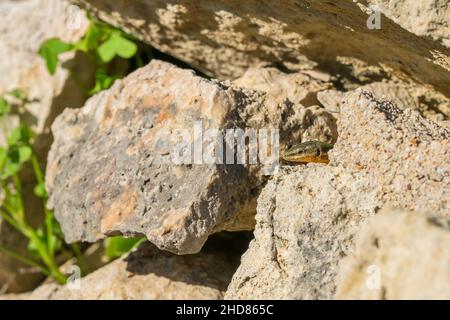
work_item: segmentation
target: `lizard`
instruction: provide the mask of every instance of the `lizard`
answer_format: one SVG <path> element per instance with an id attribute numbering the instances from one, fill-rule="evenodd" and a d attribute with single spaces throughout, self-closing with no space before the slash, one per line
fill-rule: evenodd
<path id="1" fill-rule="evenodd" d="M 309 162 L 318 163 L 323 163 L 328 164 L 329 160 L 327 152 L 333 148 L 333 144 L 317 141 L 309 141 L 302 143 L 296 144 L 291 147 L 283 154 L 281 158 L 287 162 L 302 163 L 311 163 Z"/>

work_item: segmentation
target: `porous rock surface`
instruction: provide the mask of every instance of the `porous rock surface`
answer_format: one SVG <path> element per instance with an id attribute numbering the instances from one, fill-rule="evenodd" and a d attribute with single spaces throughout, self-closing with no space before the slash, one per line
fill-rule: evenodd
<path id="1" fill-rule="evenodd" d="M 355 252 L 341 262 L 336 299 L 385 299 L 389 300 L 406 299 L 450 299 L 450 226 L 448 221 L 433 217 L 431 213 L 418 214 L 399 210 L 395 210 L 374 216 L 366 221 L 357 237 Z"/>
<path id="2" fill-rule="evenodd" d="M 255 199 L 264 181 L 258 165 L 224 165 L 213 163 L 175 165 L 172 160 L 173 142 L 170 134 L 180 129 L 191 130 L 199 119 L 204 129 L 245 128 L 279 129 L 281 144 L 306 135 L 318 139 L 328 134 L 327 140 L 335 140 L 336 126 L 332 117 L 322 110 L 311 110 L 305 115 L 303 106 L 298 104 L 293 108 L 293 103 L 286 99 L 279 103 L 266 102 L 266 93 L 239 88 L 231 84 L 207 80 L 194 75 L 192 71 L 184 70 L 154 59 L 150 64 L 118 82 L 109 90 L 95 96 L 80 110 L 66 110 L 55 122 L 52 128 L 55 138 L 48 160 L 46 182 L 50 195 L 49 206 L 55 209 L 56 216 L 61 225 L 67 241 L 94 241 L 116 233 L 128 235 L 143 234 L 161 249 L 181 254 L 198 252 L 209 235 L 220 230 L 241 230 L 252 229 L 254 225 Z"/>
<path id="3" fill-rule="evenodd" d="M 359 88 L 365 91 L 372 93 L 377 99 L 388 100 L 394 103 L 401 109 L 411 109 L 419 111 L 420 114 L 426 118 L 442 124 L 450 118 L 450 99 L 428 87 L 410 83 L 406 83 L 397 79 L 396 81 L 390 80 L 373 82 L 360 87 Z M 343 100 L 344 92 L 334 89 L 328 89 L 317 93 L 317 98 L 321 105 L 328 111 L 338 116 L 340 105 Z"/>
<path id="4" fill-rule="evenodd" d="M 285 69 L 293 70 L 310 69 L 315 66 L 322 70 L 329 70 L 336 74 L 345 75 L 352 72 L 353 65 L 344 65 L 341 60 L 351 58 L 382 69 L 385 74 L 395 74 L 405 79 L 431 85 L 446 96 L 450 96 L 450 77 L 449 48 L 429 38 L 415 35 L 410 31 L 415 30 L 422 35 L 435 35 L 441 39 L 448 37 L 448 3 L 444 0 L 427 0 L 427 5 L 414 5 L 417 1 L 395 1 L 405 3 L 407 11 L 415 14 L 402 13 L 404 6 L 395 5 L 394 0 L 385 5 L 388 1 L 378 0 L 381 10 L 411 30 L 405 29 L 383 14 L 381 28 L 372 30 L 367 27 L 370 11 L 367 6 L 372 2 L 344 0 L 334 1 L 319 0 L 315 1 L 285 0 L 275 2 L 258 0 L 200 1 L 187 0 L 175 2 L 147 0 L 138 1 L 122 0 L 112 2 L 107 0 L 72 0 L 85 7 L 101 18 L 126 30 L 164 52 L 169 53 L 210 75 L 223 79 L 236 78 L 242 75 L 248 68 L 262 64 L 273 64 Z M 414 16 L 424 17 L 427 31 L 416 29 Z M 440 12 L 434 16 L 433 11 Z"/>
<path id="5" fill-rule="evenodd" d="M 404 28 L 413 33 L 422 36 L 427 36 L 441 42 L 448 47 L 450 47 L 450 3 L 446 0 L 423 0 L 419 1 L 413 0 L 370 0 L 369 3 L 376 6 L 384 14 Z"/>
<path id="6" fill-rule="evenodd" d="M 340 137 L 331 153 L 329 166 L 311 164 L 301 167 L 286 167 L 266 185 L 258 199 L 255 235 L 228 289 L 225 297 L 229 299 L 263 299 L 278 298 L 301 299 L 331 299 L 336 291 L 336 279 L 340 260 L 354 250 L 354 237 L 363 221 L 385 207 L 397 207 L 419 212 L 430 211 L 436 215 L 448 219 L 450 212 L 450 150 L 449 146 L 450 132 L 434 123 L 421 117 L 418 112 L 408 109 L 403 111 L 390 102 L 376 100 L 369 92 L 357 91 L 348 94 L 342 104 L 338 125 Z"/>

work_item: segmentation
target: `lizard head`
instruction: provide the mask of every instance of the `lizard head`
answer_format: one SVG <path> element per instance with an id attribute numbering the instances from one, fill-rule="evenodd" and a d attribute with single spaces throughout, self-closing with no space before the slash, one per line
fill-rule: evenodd
<path id="1" fill-rule="evenodd" d="M 306 163 L 312 162 L 317 163 L 329 163 L 328 155 L 327 152 L 333 148 L 333 145 L 328 143 L 317 141 L 310 141 L 294 145 L 290 148 L 282 155 L 282 159 L 289 162 Z"/>

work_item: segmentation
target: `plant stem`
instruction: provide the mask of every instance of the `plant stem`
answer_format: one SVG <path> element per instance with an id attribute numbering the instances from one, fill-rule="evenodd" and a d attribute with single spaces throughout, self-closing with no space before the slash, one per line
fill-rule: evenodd
<path id="1" fill-rule="evenodd" d="M 60 272 L 59 268 L 54 259 L 54 255 L 48 253 L 47 246 L 41 240 L 37 235 L 33 229 L 27 226 L 30 239 L 33 242 L 43 261 L 48 268 L 51 274 L 55 279 L 55 280 L 61 284 L 66 284 L 66 277 Z"/>
<path id="2" fill-rule="evenodd" d="M 88 270 L 87 265 L 79 246 L 78 243 L 71 243 L 71 247 L 73 252 L 75 255 L 79 266 L 81 270 L 84 275 L 88 273 Z"/>
<path id="3" fill-rule="evenodd" d="M 26 257 L 16 253 L 12 251 L 1 245 L 0 246 L 0 252 L 2 252 L 26 264 L 39 269 L 40 271 L 46 275 L 50 275 L 49 271 L 43 266 L 36 262 Z"/>
<path id="4" fill-rule="evenodd" d="M 8 213 L 3 210 L 0 209 L 0 216 L 6 221 L 13 227 L 19 231 L 22 232 L 22 230 L 20 226 Z"/>
<path id="5" fill-rule="evenodd" d="M 46 235 L 48 250 L 51 255 L 54 255 L 54 250 L 52 242 L 51 243 L 53 229 L 52 224 L 53 215 L 47 208 L 47 197 L 46 194 L 43 198 L 43 207 L 45 215 L 44 220 Z M 39 186 L 44 184 L 44 176 L 42 171 L 38 160 L 34 153 L 33 153 L 31 157 L 32 166 Z"/>
<path id="6" fill-rule="evenodd" d="M 15 194 L 16 202 L 18 207 L 17 214 L 17 218 L 20 222 L 24 222 L 25 220 L 25 215 L 23 202 L 22 195 L 22 187 L 20 179 L 17 173 L 12 176 L 15 190 Z"/>

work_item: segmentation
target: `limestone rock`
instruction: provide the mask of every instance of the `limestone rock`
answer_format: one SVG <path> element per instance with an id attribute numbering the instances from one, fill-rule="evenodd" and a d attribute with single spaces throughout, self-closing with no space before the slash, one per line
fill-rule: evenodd
<path id="1" fill-rule="evenodd" d="M 227 299 L 331 299 L 335 292 L 339 261 L 354 250 L 354 237 L 363 221 L 385 207 L 398 207 L 416 211 L 432 211 L 438 216 L 450 218 L 450 150 L 449 146 L 450 132 L 434 123 L 421 117 L 416 110 L 401 110 L 391 103 L 378 101 L 369 93 L 360 91 L 348 94 L 343 102 L 339 119 L 339 138 L 330 154 L 329 166 L 312 164 L 296 167 L 285 167 L 264 188 L 258 200 L 255 235 L 226 293 Z"/>
<path id="2" fill-rule="evenodd" d="M 237 266 L 239 250 L 234 254 L 226 254 L 224 248 L 209 248 L 196 255 L 177 256 L 170 253 L 160 251 L 154 246 L 148 243 L 142 245 L 134 252 L 103 267 L 81 279 L 79 283 L 72 281 L 69 285 L 61 286 L 54 284 L 45 284 L 29 294 L 3 297 L 7 299 L 56 300 L 102 300 L 106 299 L 123 300 L 138 300 L 211 299 L 221 299 L 228 284 Z M 233 240 L 229 240 L 228 244 L 233 244 Z"/>
<path id="3" fill-rule="evenodd" d="M 426 87 L 402 82 L 375 82 L 361 87 L 362 90 L 370 92 L 379 99 L 393 101 L 399 108 L 403 110 L 408 108 L 419 111 L 422 116 L 436 122 L 443 121 L 450 118 L 450 99 Z"/>
<path id="4" fill-rule="evenodd" d="M 450 118 L 450 99 L 428 87 L 415 84 L 402 82 L 397 79 L 395 81 L 372 82 L 358 88 L 371 93 L 378 99 L 383 100 L 388 100 L 394 103 L 401 109 L 406 109 L 408 108 L 419 111 L 421 115 L 442 125 L 446 121 Z M 334 89 L 328 89 L 317 93 L 317 98 L 322 106 L 329 112 L 338 116 L 341 104 L 344 100 L 344 92 Z"/>
<path id="5" fill-rule="evenodd" d="M 294 137 L 294 140 L 282 139 L 291 142 L 297 142 L 313 140 L 319 140 L 334 143 L 338 136 L 336 121 L 332 114 L 323 108 L 319 107 L 318 94 L 323 90 L 332 87 L 331 76 L 327 74 L 313 70 L 306 70 L 302 72 L 290 73 L 286 73 L 271 67 L 261 67 L 257 68 L 251 68 L 245 72 L 243 76 L 233 81 L 236 86 L 265 93 L 265 104 L 269 109 L 271 114 L 277 114 L 276 110 L 280 108 L 288 108 L 296 115 L 290 118 L 296 122 L 291 124 L 286 118 L 280 124 L 281 134 L 286 133 L 292 133 L 294 127 L 304 127 L 304 130 L 298 131 L 302 135 Z"/>
<path id="6" fill-rule="evenodd" d="M 402 78 L 431 85 L 446 96 L 450 96 L 449 49 L 439 43 L 427 38 L 418 36 L 410 32 L 414 28 L 413 19 L 408 17 L 412 29 L 408 31 L 383 15 L 380 31 L 367 28 L 368 13 L 366 7 L 355 1 L 344 0 L 336 1 L 307 1 L 293 0 L 271 1 L 249 0 L 245 2 L 234 0 L 224 2 L 194 1 L 186 0 L 176 4 L 165 1 L 144 0 L 140 1 L 121 0 L 112 2 L 107 0 L 72 0 L 87 8 L 103 19 L 128 31 L 162 51 L 171 54 L 208 74 L 222 79 L 237 78 L 249 68 L 263 64 L 275 65 L 281 69 L 300 70 L 315 68 L 346 76 L 352 70 L 352 65 L 346 66 L 340 63 L 342 59 L 349 58 L 356 59 L 383 70 L 385 74 L 395 74 Z M 436 26 L 435 34 L 448 32 L 445 26 L 440 24 L 448 12 L 441 4 L 446 0 L 428 0 L 440 13 L 435 17 L 426 15 L 430 26 Z M 392 16 L 402 15 L 400 6 L 391 11 Z M 415 10 L 410 0 L 410 11 Z"/>
<path id="7" fill-rule="evenodd" d="M 337 293 L 335 298 L 342 299 L 450 299 L 450 233 L 448 220 L 434 219 L 430 215 L 411 213 L 403 211 L 393 211 L 380 214 L 367 220 L 359 234 L 354 254 L 343 260 L 338 278 L 340 279 Z"/>
<path id="8" fill-rule="evenodd" d="M 287 100 L 281 104 L 265 103 L 265 93 L 238 88 L 230 84 L 207 80 L 194 75 L 191 71 L 181 69 L 154 59 L 150 64 L 118 82 L 109 90 L 94 97 L 80 110 L 66 110 L 53 124 L 55 141 L 49 154 L 46 181 L 50 196 L 49 206 L 55 209 L 55 214 L 61 225 L 67 241 L 94 241 L 111 234 L 120 233 L 127 235 L 143 234 L 159 248 L 181 254 L 198 252 L 209 235 L 220 230 L 250 230 L 254 227 L 255 199 L 264 181 L 260 165 L 222 165 L 213 160 L 220 152 L 201 139 L 193 138 L 192 129 L 200 122 L 201 129 L 269 129 L 267 133 L 272 136 L 272 129 L 280 129 L 280 144 L 291 141 L 309 131 L 311 136 L 324 132 L 332 133 L 330 118 L 327 113 L 311 111 L 304 116 L 301 105 L 295 110 L 289 107 L 293 104 Z M 179 166 L 174 161 L 174 149 L 179 141 L 176 132 L 183 129 L 189 132 L 185 142 L 189 142 L 182 152 L 190 160 Z M 203 163 L 195 158 L 196 147 L 191 148 L 196 140 L 203 149 Z M 275 151 L 272 159 L 278 162 L 278 155 Z M 212 163 L 205 155 L 212 156 Z M 266 162 L 259 156 L 259 163 Z M 227 142 L 227 146 L 235 147 Z"/>
<path id="9" fill-rule="evenodd" d="M 339 130 L 338 144 L 330 153 L 331 165 L 344 168 L 353 172 L 364 173 L 379 186 L 371 192 L 377 192 L 381 197 L 383 205 L 404 208 L 414 211 L 422 211 L 431 210 L 437 214 L 444 216 L 450 216 L 450 187 L 450 131 L 434 122 L 421 117 L 418 112 L 410 109 L 401 110 L 394 104 L 388 101 L 378 101 L 369 93 L 360 91 L 349 94 L 341 109 L 342 116 L 338 122 Z"/>
<path id="10" fill-rule="evenodd" d="M 422 36 L 429 36 L 436 40 L 440 41 L 448 47 L 450 47 L 450 3 L 446 0 L 423 0 L 419 1 L 413 0 L 370 0 L 369 3 L 378 7 L 386 16 L 394 21 L 404 28 L 415 34 Z"/>

